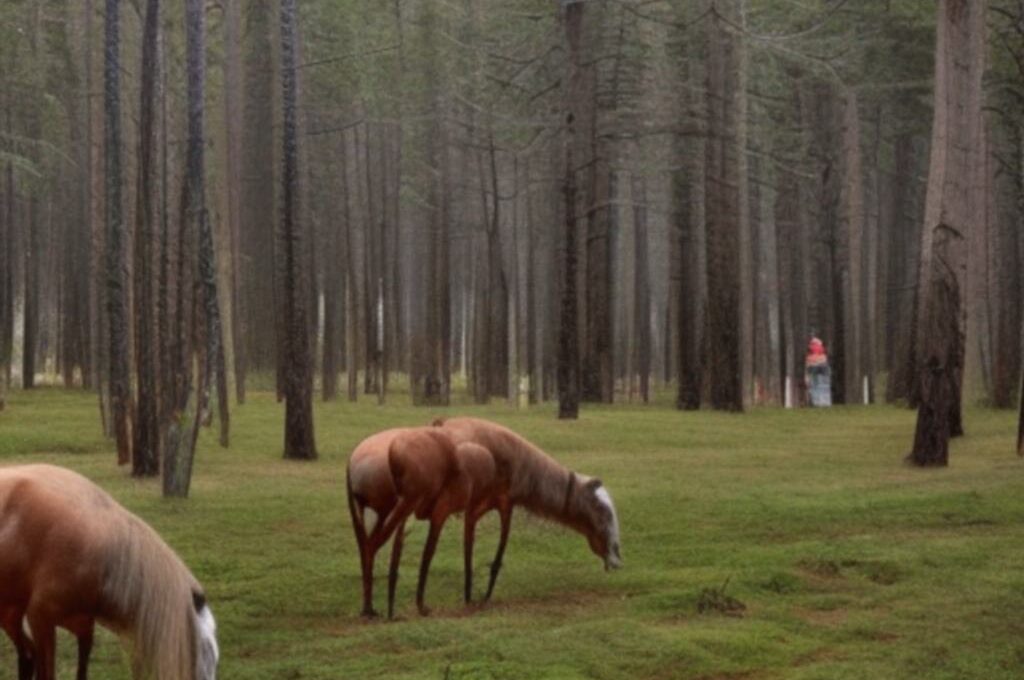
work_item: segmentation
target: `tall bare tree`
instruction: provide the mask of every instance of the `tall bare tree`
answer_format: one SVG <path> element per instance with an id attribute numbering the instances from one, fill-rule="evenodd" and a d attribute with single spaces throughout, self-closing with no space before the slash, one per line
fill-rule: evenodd
<path id="1" fill-rule="evenodd" d="M 243 110 L 244 102 L 241 46 L 242 42 L 242 0 L 225 0 L 224 40 L 226 53 L 224 62 L 226 149 L 225 157 L 228 230 L 230 243 L 231 263 L 230 319 L 232 352 L 236 399 L 239 404 L 245 403 L 247 366 L 246 339 L 246 313 L 244 307 L 241 246 L 242 232 L 242 196 L 243 188 L 242 175 L 245 168 L 242 164 Z"/>
<path id="2" fill-rule="evenodd" d="M 982 79 L 985 67 L 985 0 L 939 0 L 935 69 L 935 117 L 933 122 L 932 151 L 922 244 L 922 280 L 920 317 L 918 325 L 920 399 L 914 443 L 909 460 L 918 466 L 945 466 L 948 462 L 949 439 L 960 427 L 964 346 L 967 249 L 977 216 L 971 183 L 979 160 L 979 144 L 982 140 Z"/>
<path id="3" fill-rule="evenodd" d="M 286 405 L 284 458 L 312 460 L 317 457 L 314 438 L 312 400 L 312 353 L 307 310 L 309 274 L 306 270 L 304 254 L 305 239 L 309 238 L 310 230 L 299 222 L 299 195 L 300 161 L 297 134 L 297 100 L 296 57 L 297 32 L 295 0 L 280 0 L 281 74 L 283 93 L 282 210 L 283 280 L 285 339 L 285 353 L 284 389 Z"/>
<path id="4" fill-rule="evenodd" d="M 727 21 L 735 17 L 736 6 L 731 1 L 727 7 L 714 5 L 709 21 L 706 95 L 707 101 L 708 138 L 706 142 L 706 199 L 708 298 L 708 358 L 711 406 L 720 410 L 742 411 L 744 407 L 745 308 L 743 304 L 744 252 L 749 242 L 745 237 L 750 217 L 742 208 L 746 202 L 746 181 L 745 164 L 740 162 L 746 148 L 738 140 L 742 139 L 743 93 L 739 84 L 742 54 L 739 43 L 743 39 L 734 33 Z"/>
<path id="5" fill-rule="evenodd" d="M 128 295 L 126 230 L 122 210 L 122 170 L 120 52 L 120 0 L 106 0 L 105 33 L 104 99 L 105 121 L 105 195 L 107 250 L 107 294 L 109 381 L 116 443 L 119 464 L 127 464 L 131 458 L 131 403 L 128 344 Z"/>
<path id="6" fill-rule="evenodd" d="M 158 340 L 156 324 L 156 288 L 153 284 L 159 258 L 157 232 L 159 199 L 157 194 L 158 158 L 159 150 L 156 120 L 157 90 L 162 66 L 159 61 L 160 0 L 147 0 L 142 47 L 140 120 L 139 124 L 138 201 L 135 230 L 135 290 L 134 297 L 136 329 L 136 411 L 132 460 L 133 476 L 156 476 L 159 472 L 160 422 Z"/>
<path id="7" fill-rule="evenodd" d="M 187 496 L 190 488 L 197 438 L 205 409 L 209 407 L 210 386 L 214 379 L 218 381 L 217 390 L 221 406 L 220 421 L 222 445 L 227 445 L 228 424 L 224 410 L 226 386 L 217 376 L 223 373 L 223 353 L 213 240 L 205 198 L 204 131 L 205 57 L 205 18 L 203 0 L 186 0 L 188 134 L 183 209 L 187 212 L 181 223 L 191 225 L 188 231 L 196 236 L 197 271 L 196 288 L 202 312 L 202 324 L 199 377 L 193 402 L 190 389 L 192 366 L 192 351 L 179 352 L 179 369 L 186 377 L 176 396 L 177 402 L 172 418 L 165 457 L 163 488 L 165 495 Z M 185 266 L 179 266 L 178 293 L 178 315 L 184 315 L 191 299 L 187 292 Z M 183 229 L 179 249 L 179 265 L 188 259 L 187 231 Z M 179 334 L 184 335 L 184 324 L 179 324 Z M 192 402 L 195 411 L 188 423 Z M 186 337 L 178 337 L 178 342 L 187 343 Z"/>
<path id="8" fill-rule="evenodd" d="M 579 0 L 561 0 L 562 18 L 568 50 L 566 78 L 564 86 L 565 97 L 563 109 L 564 139 L 563 195 L 564 205 L 561 306 L 558 348 L 558 379 L 559 419 L 578 419 L 580 391 L 579 375 L 580 359 L 580 343 L 577 328 L 578 311 L 577 286 L 577 171 L 574 153 L 576 129 L 582 92 L 581 44 L 585 3 Z"/>
<path id="9" fill-rule="evenodd" d="M 2 187 L 3 200 L 0 204 L 0 411 L 5 407 L 7 392 L 10 388 L 11 364 L 13 350 L 14 296 L 14 282 L 13 269 L 15 261 L 13 249 L 14 215 L 14 179 L 12 162 L 8 160 L 3 170 Z"/>

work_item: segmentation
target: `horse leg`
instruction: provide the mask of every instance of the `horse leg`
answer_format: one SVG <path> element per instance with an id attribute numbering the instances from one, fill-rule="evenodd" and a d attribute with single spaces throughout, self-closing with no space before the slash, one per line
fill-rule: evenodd
<path id="1" fill-rule="evenodd" d="M 19 647 L 17 651 L 18 655 L 18 676 L 19 680 L 32 680 L 34 673 L 34 666 L 33 661 L 27 650 Z"/>
<path id="2" fill-rule="evenodd" d="M 374 552 L 371 548 L 363 521 L 365 508 L 361 506 L 359 502 L 353 493 L 350 475 L 347 474 L 346 480 L 349 510 L 352 524 L 356 539 L 359 552 L 363 591 L 363 604 L 362 615 L 369 618 L 376 615 L 372 607 L 372 587 Z M 375 530 L 380 522 L 379 518 Z"/>
<path id="3" fill-rule="evenodd" d="M 413 509 L 413 503 L 403 499 L 387 514 L 386 518 L 378 520 L 372 532 L 365 540 L 361 552 L 364 598 L 362 616 L 369 618 L 377 615 L 372 606 L 373 568 L 376 553 L 388 539 L 398 525 L 403 523 Z"/>
<path id="4" fill-rule="evenodd" d="M 352 504 L 352 517 L 359 553 L 363 590 L 363 606 L 362 615 L 366 617 L 373 617 L 375 613 L 372 608 L 372 585 L 373 557 L 364 527 L 361 522 L 361 517 L 358 517 Z"/>
<path id="5" fill-rule="evenodd" d="M 501 525 L 499 542 L 495 559 L 491 564 L 488 588 L 484 597 L 484 601 L 489 601 L 493 591 L 499 571 L 501 569 L 503 557 L 509 536 L 512 513 L 512 506 L 509 501 L 505 500 L 499 502 L 498 508 Z"/>
<path id="6" fill-rule="evenodd" d="M 388 589 L 388 618 L 392 620 L 393 616 L 395 595 L 398 578 L 398 574 L 405 533 L 405 519 L 397 527 L 392 546 L 392 549 L 389 572 Z"/>
<path id="7" fill-rule="evenodd" d="M 22 616 L 13 613 L 10 617 L 6 617 L 0 623 L 15 647 L 17 655 L 18 680 L 32 680 L 34 669 L 31 652 L 31 642 L 25 634 L 22 624 Z"/>
<path id="8" fill-rule="evenodd" d="M 78 646 L 78 666 L 76 680 L 87 680 L 88 674 L 88 667 L 94 640 L 94 631 L 93 626 L 91 623 L 77 636 Z"/>
<path id="9" fill-rule="evenodd" d="M 475 536 L 475 525 L 479 517 L 471 510 L 467 510 L 465 514 L 464 529 L 464 601 L 467 605 L 472 602 L 472 585 L 473 575 L 472 571 L 473 555 Z"/>
<path id="10" fill-rule="evenodd" d="M 421 562 L 417 590 L 416 603 L 420 614 L 425 616 L 429 614 L 429 610 L 425 607 L 424 599 L 427 576 L 429 569 L 444 522 L 447 517 L 447 513 L 435 511 L 431 518 L 430 527 Z"/>
<path id="11" fill-rule="evenodd" d="M 34 656 L 36 680 L 55 680 L 55 665 L 56 631 L 54 624 L 39 617 L 29 615 L 29 624 L 35 652 Z"/>

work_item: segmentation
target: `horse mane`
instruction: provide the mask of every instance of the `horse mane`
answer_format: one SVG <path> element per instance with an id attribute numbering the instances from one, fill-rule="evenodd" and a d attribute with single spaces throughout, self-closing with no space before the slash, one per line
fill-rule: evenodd
<path id="1" fill-rule="evenodd" d="M 107 567 L 105 571 L 103 589 L 108 603 L 130 626 L 124 631 L 133 641 L 133 665 L 136 676 L 164 680 L 192 680 L 196 674 L 197 653 L 196 634 L 196 618 L 193 606 L 193 592 L 201 592 L 201 587 L 175 552 L 144 522 L 122 509 L 116 526 L 111 526 L 111 539 L 107 549 Z"/>

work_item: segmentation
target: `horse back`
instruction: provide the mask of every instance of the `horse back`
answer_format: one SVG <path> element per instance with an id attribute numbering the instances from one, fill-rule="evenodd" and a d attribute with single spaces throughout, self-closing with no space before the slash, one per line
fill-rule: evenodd
<path id="1" fill-rule="evenodd" d="M 102 588 L 102 567 L 105 550 L 103 524 L 95 515 L 106 510 L 91 484 L 79 476 L 59 468 L 44 466 L 21 466 L 0 471 L 0 603 L 28 605 L 30 598 L 47 597 L 55 611 L 62 615 L 72 615 L 84 608 L 96 608 L 98 595 Z"/>

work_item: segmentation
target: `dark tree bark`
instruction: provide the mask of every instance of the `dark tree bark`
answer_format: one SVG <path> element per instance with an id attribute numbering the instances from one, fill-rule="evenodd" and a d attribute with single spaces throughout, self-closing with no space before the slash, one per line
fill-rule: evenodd
<path id="1" fill-rule="evenodd" d="M 1022 377 L 1021 391 L 1019 396 L 1020 408 L 1018 427 L 1017 450 L 1018 456 L 1024 457 L 1024 377 Z"/>
<path id="2" fill-rule="evenodd" d="M 716 10 L 712 15 L 708 38 L 707 108 L 709 129 L 706 145 L 706 187 L 708 294 L 708 356 L 711 406 L 719 410 L 742 411 L 744 407 L 743 384 L 741 281 L 743 215 L 741 211 L 745 192 L 741 191 L 742 176 L 737 141 L 740 110 L 736 89 L 738 68 L 737 37 L 733 36 Z"/>
<path id="3" fill-rule="evenodd" d="M 579 335 L 577 331 L 578 308 L 577 291 L 577 219 L 576 212 L 577 192 L 576 169 L 574 157 L 575 135 L 582 89 L 581 52 L 582 28 L 585 3 L 578 1 L 563 2 L 564 12 L 563 20 L 568 52 L 568 66 L 566 75 L 564 111 L 564 146 L 565 160 L 563 172 L 564 228 L 561 303 L 557 366 L 559 407 L 558 418 L 563 419 L 578 419 L 580 393 L 579 374 L 580 358 Z"/>
<path id="4" fill-rule="evenodd" d="M 328 220 L 325 242 L 327 256 L 323 269 L 324 327 L 322 354 L 322 399 L 330 402 L 338 396 L 338 375 L 341 361 L 347 364 L 346 327 L 347 306 L 346 301 L 347 259 L 346 235 L 348 230 L 347 188 L 343 179 L 340 183 L 337 193 L 332 192 L 333 199 L 328 203 L 333 216 Z M 342 166 L 346 163 L 343 140 L 339 148 Z M 345 178 L 344 170 L 333 173 Z"/>
<path id="5" fill-rule="evenodd" d="M 121 123 L 120 102 L 120 65 L 119 0 L 106 0 L 105 59 L 104 73 L 106 186 L 105 195 L 107 233 L 107 294 L 109 358 L 109 383 L 119 464 L 127 464 L 131 458 L 131 400 L 129 374 L 128 333 L 128 306 L 126 240 L 126 232 L 122 211 Z"/>
<path id="6" fill-rule="evenodd" d="M 92 382 L 97 393 L 100 418 L 104 435 L 112 434 L 111 411 L 109 407 L 107 330 L 105 312 L 105 283 L 104 279 L 105 229 L 103 210 L 103 197 L 102 108 L 104 103 L 98 96 L 86 100 L 86 136 L 87 159 L 86 175 L 88 203 L 88 232 L 91 238 L 91 247 L 89 253 L 89 333 L 91 352 Z M 96 78 L 94 63 L 94 9 L 93 0 L 85 0 L 83 14 L 85 47 L 84 52 L 85 92 L 92 93 Z"/>
<path id="7" fill-rule="evenodd" d="M 886 355 L 889 361 L 889 375 L 886 388 L 886 400 L 890 402 L 905 399 L 911 391 L 909 385 L 913 372 L 907 359 L 911 354 L 911 334 L 916 285 L 917 261 L 918 230 L 910 225 L 921 224 L 912 213 L 913 186 L 918 164 L 916 158 L 914 140 L 908 132 L 897 137 L 894 146 L 894 172 L 891 183 L 891 223 L 889 227 L 889 256 L 885 265 L 889 270 L 890 290 L 886 307 L 886 325 L 888 329 Z"/>
<path id="8" fill-rule="evenodd" d="M 176 355 L 178 323 L 178 308 L 175 292 L 176 277 L 171 248 L 173 239 L 170 221 L 168 126 L 168 78 L 166 42 L 160 32 L 160 62 L 166 66 L 161 71 L 161 106 L 159 132 L 160 154 L 159 228 L 159 268 L 157 284 L 157 322 L 159 345 L 160 410 L 159 419 L 162 427 L 166 427 L 177 405 L 177 387 L 179 378 L 184 371 L 184 367 L 178 364 Z M 167 443 L 163 439 L 161 448 Z"/>
<path id="9" fill-rule="evenodd" d="M 244 123 L 241 127 L 241 195 L 240 216 L 245 235 L 239 242 L 240 253 L 239 274 L 244 293 L 239 308 L 243 314 L 242 327 L 254 330 L 242 336 L 247 371 L 272 371 L 278 366 L 278 323 L 280 309 L 276 297 L 278 278 L 275 256 L 276 213 L 275 192 L 275 135 L 270 133 L 275 127 L 273 110 L 275 65 L 272 38 L 274 13 L 272 0 L 252 0 L 246 4 L 244 38 Z"/>
<path id="10" fill-rule="evenodd" d="M 3 182 L 3 200 L 0 204 L 0 256 L 0 411 L 5 407 L 7 393 L 10 387 L 12 354 L 13 350 L 13 312 L 14 280 L 13 271 L 15 262 L 13 249 L 14 239 L 14 177 L 12 164 L 8 162 L 5 168 Z"/>
<path id="11" fill-rule="evenodd" d="M 297 34 L 295 0 L 280 0 L 281 65 L 283 116 L 282 217 L 283 273 L 286 361 L 284 386 L 286 406 L 284 458 L 311 460 L 317 457 L 314 439 L 312 400 L 312 359 L 307 308 L 309 278 L 304 266 L 304 243 L 310 232 L 299 223 L 299 152 L 297 136 L 297 110 L 296 50 Z"/>
<path id="12" fill-rule="evenodd" d="M 227 446 L 228 421 L 224 408 L 226 401 L 226 383 L 217 376 L 223 374 L 223 352 L 212 233 L 205 202 L 204 131 L 205 58 L 205 20 L 202 0 L 186 0 L 186 14 L 188 93 L 188 133 L 185 186 L 187 198 L 187 221 L 197 238 L 198 272 L 196 284 L 202 311 L 203 326 L 199 378 L 193 398 L 189 384 L 190 379 L 186 376 L 183 392 L 178 394 L 177 412 L 171 422 L 164 471 L 164 494 L 186 497 L 189 492 L 198 432 L 209 403 L 210 384 L 216 378 L 220 408 L 221 445 Z M 188 376 L 191 372 L 191 361 L 186 358 L 181 369 Z M 179 259 L 184 262 L 186 254 L 183 237 Z M 185 297 L 185 288 L 179 280 L 179 296 Z M 194 400 L 194 413 L 191 424 L 187 421 Z"/>
<path id="13" fill-rule="evenodd" d="M 225 83 L 226 169 L 227 213 L 231 258 L 231 338 L 236 399 L 239 404 L 244 404 L 246 393 L 247 357 L 246 345 L 247 317 L 244 305 L 241 246 L 242 232 L 242 179 L 244 168 L 242 164 L 243 110 L 244 103 L 241 46 L 242 0 L 225 0 L 225 54 L 224 71 Z"/>
<path id="14" fill-rule="evenodd" d="M 486 356 L 488 377 L 488 396 L 506 397 L 509 391 L 509 329 L 508 318 L 510 299 L 509 277 L 504 264 L 500 212 L 500 181 L 492 120 L 488 120 L 488 147 L 490 191 L 492 197 L 490 222 L 487 231 L 487 255 L 489 279 L 487 284 L 491 303 L 486 310 L 490 335 L 488 342 L 489 351 Z"/>
<path id="15" fill-rule="evenodd" d="M 634 324 L 636 329 L 635 360 L 636 370 L 639 374 L 640 394 L 644 403 L 648 403 L 650 396 L 650 381 L 652 352 L 650 271 L 647 220 L 647 190 L 645 177 L 634 177 L 632 181 L 632 193 L 634 205 L 635 251 L 635 279 Z"/>
<path id="16" fill-rule="evenodd" d="M 908 460 L 919 466 L 947 466 L 949 438 L 962 430 L 961 393 L 964 359 L 964 303 L 967 251 L 978 212 L 970 181 L 979 161 L 979 144 L 982 140 L 982 79 L 984 72 L 985 1 L 939 0 L 935 80 L 935 112 L 931 162 L 922 247 L 923 262 L 921 322 L 918 327 L 920 399 L 914 445 Z"/>
<path id="17" fill-rule="evenodd" d="M 345 329 L 347 394 L 349 402 L 356 402 L 358 398 L 358 373 L 360 361 L 360 340 L 362 335 L 359 331 L 359 314 L 361 307 L 359 303 L 357 268 L 357 255 L 355 245 L 355 232 L 352 216 L 352 204 L 354 191 L 350 191 L 351 185 L 349 181 L 349 163 L 354 162 L 355 154 L 349 151 L 355 146 L 348 143 L 349 132 L 345 130 L 342 134 L 342 169 L 340 174 L 345 234 L 344 235 L 346 255 L 345 288 L 345 306 L 346 314 Z"/>
<path id="18" fill-rule="evenodd" d="M 157 85 L 162 67 L 158 59 L 160 20 L 160 0 L 147 0 L 143 38 L 139 132 L 140 136 L 138 171 L 138 205 L 135 229 L 135 266 L 136 376 L 137 386 L 132 475 L 140 477 L 156 476 L 159 472 L 160 449 L 159 416 L 160 411 L 158 346 L 156 334 L 156 302 L 154 281 L 155 265 L 159 259 L 157 234 L 159 198 L 156 193 L 155 181 L 158 173 L 157 159 L 158 155 L 156 117 Z"/>
<path id="19" fill-rule="evenodd" d="M 363 134 L 363 139 L 356 151 L 357 158 L 361 158 L 362 182 L 364 189 L 365 217 L 363 221 L 363 246 L 362 250 L 363 270 L 362 301 L 364 308 L 363 316 L 365 337 L 364 342 L 365 351 L 364 394 L 379 394 L 380 339 L 378 335 L 378 301 L 379 281 L 377 267 L 379 260 L 376 252 L 378 241 L 376 236 L 377 222 L 373 175 L 374 157 L 370 145 L 370 123 L 365 121 L 362 126 L 356 128 L 357 134 L 361 127 Z M 358 144 L 358 133 L 356 138 Z"/>
<path id="20" fill-rule="evenodd" d="M 701 138 L 689 139 L 678 134 L 675 139 L 675 159 L 679 169 L 674 173 L 672 186 L 676 232 L 675 242 L 672 249 L 675 254 L 677 280 L 673 286 L 674 302 L 670 302 L 670 313 L 674 314 L 677 338 L 676 367 L 677 390 L 676 407 L 682 410 L 696 410 L 700 408 L 704 386 L 704 336 L 706 316 L 706 288 L 707 274 L 706 263 L 704 182 L 706 141 Z M 702 96 L 703 86 L 695 76 L 696 67 L 687 73 L 683 89 L 687 92 L 686 107 L 681 113 L 691 115 L 707 106 Z M 672 344 L 666 343 L 666 352 Z"/>
<path id="21" fill-rule="evenodd" d="M 863 351 L 862 324 L 862 270 L 864 219 L 864 195 L 860 141 L 860 121 L 858 97 L 855 90 L 849 88 L 843 96 L 843 128 L 842 132 L 843 176 L 841 195 L 841 213 L 837 243 L 836 274 L 842 300 L 842 313 L 837 315 L 837 324 L 841 324 L 844 350 L 844 373 L 840 387 L 845 395 L 841 403 L 855 404 L 860 402 Z"/>
<path id="22" fill-rule="evenodd" d="M 993 268 L 997 277 L 992 287 L 996 289 L 998 302 L 993 321 L 995 326 L 992 379 L 992 402 L 994 407 L 1009 409 L 1015 405 L 1022 360 L 1022 317 L 1024 313 L 1021 302 L 1024 291 L 1024 281 L 1022 275 L 1024 236 L 1021 229 L 1024 224 L 1024 141 L 1024 115 L 1009 136 L 1016 153 L 1014 153 L 1012 186 L 1015 200 L 1012 215 L 999 215 L 997 219 Z M 1024 37 L 1024 5 L 1022 5 L 1020 32 Z M 1020 48 L 1022 70 L 1024 70 L 1024 41 Z M 988 162 L 996 162 L 990 154 Z"/>

